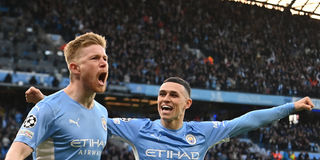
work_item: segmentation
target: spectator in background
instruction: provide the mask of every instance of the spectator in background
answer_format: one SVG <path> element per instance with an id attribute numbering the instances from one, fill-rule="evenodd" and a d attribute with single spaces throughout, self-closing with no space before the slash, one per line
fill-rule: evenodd
<path id="1" fill-rule="evenodd" d="M 59 84 L 60 82 L 56 76 L 54 76 L 54 78 L 52 82 L 52 86 L 55 87 L 59 87 Z"/>
<path id="2" fill-rule="evenodd" d="M 30 78 L 29 83 L 31 85 L 37 85 L 37 81 L 34 75 Z"/>
<path id="3" fill-rule="evenodd" d="M 15 116 L 15 120 L 20 126 L 22 124 L 22 120 L 23 116 L 21 112 L 20 111 L 16 111 Z"/>
<path id="4" fill-rule="evenodd" d="M 7 73 L 7 74 L 3 82 L 8 83 L 12 83 L 12 77 L 11 73 Z"/>

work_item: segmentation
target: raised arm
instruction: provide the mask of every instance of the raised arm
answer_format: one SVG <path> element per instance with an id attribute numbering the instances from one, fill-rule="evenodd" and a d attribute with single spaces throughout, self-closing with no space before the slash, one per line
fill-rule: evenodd
<path id="1" fill-rule="evenodd" d="M 33 87 L 31 87 L 25 92 L 26 102 L 31 103 L 37 104 L 35 103 L 37 103 L 44 98 L 44 96 L 40 90 L 32 86 Z"/>
<path id="2" fill-rule="evenodd" d="M 24 143 L 20 142 L 13 142 L 5 158 L 5 160 L 23 160 L 31 154 L 33 150 L 32 148 Z"/>
<path id="3" fill-rule="evenodd" d="M 279 106 L 267 109 L 264 109 L 252 111 L 232 120 L 228 121 L 228 125 L 230 130 L 230 132 L 229 136 L 232 137 L 249 131 L 263 126 L 272 122 L 276 120 L 278 120 L 287 116 L 295 112 L 305 110 L 312 110 L 313 107 L 314 109 L 314 105 L 309 97 L 305 97 L 293 103 L 289 103 Z"/>

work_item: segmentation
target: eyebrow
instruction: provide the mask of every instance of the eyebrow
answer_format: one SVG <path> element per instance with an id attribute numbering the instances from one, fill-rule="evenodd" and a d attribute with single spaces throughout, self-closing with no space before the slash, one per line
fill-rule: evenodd
<path id="1" fill-rule="evenodd" d="M 175 93 L 179 94 L 178 93 L 177 91 L 169 90 L 170 91 L 166 90 L 160 90 L 159 93 L 162 92 Z"/>

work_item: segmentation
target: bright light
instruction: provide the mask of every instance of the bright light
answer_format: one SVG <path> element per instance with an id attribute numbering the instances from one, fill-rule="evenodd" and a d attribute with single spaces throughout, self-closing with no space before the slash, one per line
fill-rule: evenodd
<path id="1" fill-rule="evenodd" d="M 292 14 L 296 14 L 303 15 L 309 14 L 311 18 L 318 19 L 320 20 L 320 8 L 319 3 L 320 5 L 320 0 L 296 0 L 292 5 L 291 10 L 290 10 Z M 255 4 L 259 6 L 263 6 L 270 9 L 275 9 L 283 11 L 283 8 L 287 7 L 293 0 L 229 0 L 232 1 L 241 2 L 247 4 Z M 280 7 L 272 6 L 272 4 L 282 6 Z"/>

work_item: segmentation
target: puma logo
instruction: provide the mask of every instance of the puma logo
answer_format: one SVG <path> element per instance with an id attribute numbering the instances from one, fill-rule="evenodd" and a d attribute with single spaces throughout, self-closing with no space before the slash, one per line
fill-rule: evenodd
<path id="1" fill-rule="evenodd" d="M 69 123 L 72 124 L 74 124 L 78 127 L 80 127 L 78 121 L 79 123 L 79 119 L 78 117 L 77 121 L 71 120 L 73 119 L 69 119 Z"/>
<path id="2" fill-rule="evenodd" d="M 162 135 L 156 136 L 155 134 L 151 134 L 152 137 L 155 137 L 159 142 L 160 140 L 160 136 Z"/>

